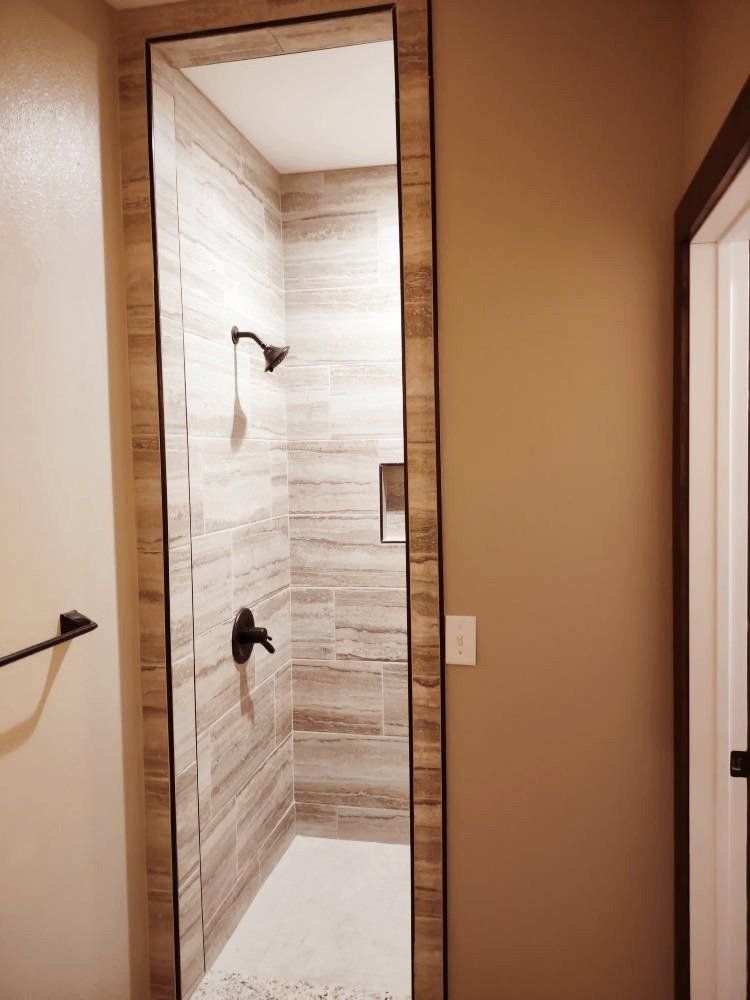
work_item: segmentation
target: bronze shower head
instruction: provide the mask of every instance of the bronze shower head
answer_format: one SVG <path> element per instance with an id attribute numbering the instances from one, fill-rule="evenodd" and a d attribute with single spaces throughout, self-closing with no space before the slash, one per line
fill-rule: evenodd
<path id="1" fill-rule="evenodd" d="M 279 347 L 265 344 L 255 333 L 249 332 L 242 332 L 234 325 L 231 330 L 231 337 L 235 346 L 241 338 L 251 338 L 262 348 L 266 364 L 265 369 L 266 372 L 271 372 L 283 362 L 289 351 L 289 346 Z"/>

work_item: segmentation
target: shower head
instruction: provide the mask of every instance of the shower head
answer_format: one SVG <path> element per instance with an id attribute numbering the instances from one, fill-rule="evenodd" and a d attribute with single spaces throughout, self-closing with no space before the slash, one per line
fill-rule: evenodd
<path id="1" fill-rule="evenodd" d="M 231 330 L 231 337 L 235 346 L 241 338 L 249 338 L 254 340 L 262 349 L 266 363 L 265 372 L 271 372 L 283 362 L 290 350 L 290 346 L 278 347 L 265 344 L 255 333 L 249 332 L 242 332 L 234 325 Z"/>
<path id="2" fill-rule="evenodd" d="M 263 349 L 264 356 L 266 363 L 265 372 L 271 372 L 280 364 L 284 361 L 289 351 L 289 346 L 280 347 L 266 346 Z"/>

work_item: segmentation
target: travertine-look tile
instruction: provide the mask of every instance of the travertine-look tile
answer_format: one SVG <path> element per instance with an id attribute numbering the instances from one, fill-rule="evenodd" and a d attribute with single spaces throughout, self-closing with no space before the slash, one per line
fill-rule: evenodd
<path id="1" fill-rule="evenodd" d="M 338 808 L 338 836 L 342 839 L 348 840 L 371 841 L 381 843 L 410 844 L 410 817 L 408 811 L 384 810 L 343 806 Z"/>
<path id="2" fill-rule="evenodd" d="M 335 636 L 336 658 L 340 660 L 405 661 L 408 655 L 406 627 L 407 628 L 406 590 L 341 589 L 335 591 Z"/>
<path id="3" fill-rule="evenodd" d="M 292 804 L 262 847 L 259 854 L 260 877 L 263 882 L 273 870 L 290 845 L 295 835 L 295 808 Z"/>
<path id="4" fill-rule="evenodd" d="M 169 545 L 171 549 L 189 544 L 190 538 L 190 509 L 187 440 L 184 432 L 167 434 L 165 442 L 165 458 L 167 485 L 168 523 Z"/>
<path id="5" fill-rule="evenodd" d="M 382 671 L 379 664 L 334 661 L 330 662 L 298 662 L 293 667 L 294 699 L 294 730 L 299 731 L 381 734 L 383 730 L 383 704 Z"/>
<path id="6" fill-rule="evenodd" d="M 195 634 L 199 635 L 221 623 L 229 620 L 232 612 L 231 537 L 231 532 L 226 531 L 194 538 L 192 544 L 193 580 L 193 605 Z"/>
<path id="7" fill-rule="evenodd" d="M 211 967 L 260 888 L 259 862 L 256 856 L 245 868 L 241 869 L 229 893 L 222 901 L 218 910 L 212 919 L 204 919 L 205 956 L 206 968 Z"/>
<path id="8" fill-rule="evenodd" d="M 239 793 L 237 797 L 237 831 L 240 865 L 246 864 L 256 857 L 261 848 L 293 803 L 293 777 L 292 740 L 288 739 L 274 750 Z"/>
<path id="9" fill-rule="evenodd" d="M 330 415 L 330 372 L 328 366 L 314 367 L 307 366 L 291 367 L 292 358 L 288 358 L 285 364 L 290 366 L 286 369 L 287 430 L 289 441 L 300 440 L 329 439 L 331 430 Z M 295 342 L 291 349 L 300 353 L 300 341 L 292 335 Z M 287 337 L 289 337 L 289 323 L 287 323 Z"/>
<path id="10" fill-rule="evenodd" d="M 405 551 L 402 545 L 383 545 L 380 541 L 380 523 L 378 514 L 361 514 L 357 515 L 293 515 L 290 519 L 292 585 L 317 587 L 358 586 L 365 577 L 371 587 L 403 587 L 405 576 Z"/>
<path id="11" fill-rule="evenodd" d="M 236 881 L 238 872 L 237 859 L 236 809 L 234 797 L 222 809 L 215 814 L 207 824 L 202 823 L 201 836 L 201 870 L 204 922 L 211 921 Z"/>
<path id="12" fill-rule="evenodd" d="M 200 879 L 200 871 L 197 867 L 186 880 L 181 882 L 178 888 L 180 940 L 180 966 L 183 995 L 187 995 L 198 984 L 204 973 L 203 921 L 202 916 L 202 899 Z"/>
<path id="13" fill-rule="evenodd" d="M 276 518 L 280 516 L 287 517 L 289 512 L 288 485 L 288 472 L 287 449 L 286 443 L 271 444 L 270 451 L 270 463 L 272 498 L 272 517 Z"/>
<path id="14" fill-rule="evenodd" d="M 274 674 L 276 719 L 276 741 L 277 745 L 283 742 L 292 735 L 293 725 L 292 663 L 290 662 Z"/>
<path id="15" fill-rule="evenodd" d="M 290 585 L 290 550 L 288 520 L 282 517 L 252 523 L 232 531 L 232 562 L 233 604 L 236 609 L 244 605 L 252 609 L 264 598 Z"/>
<path id="16" fill-rule="evenodd" d="M 290 444 L 288 452 L 289 472 L 289 506 L 292 514 L 377 512 L 379 508 L 378 473 L 378 445 L 376 441 L 344 441 L 320 442 L 311 441 Z"/>
<path id="17" fill-rule="evenodd" d="M 291 348 L 287 363 L 292 371 L 297 366 L 331 365 L 357 361 L 366 362 L 401 361 L 401 331 L 400 298 L 397 285 L 360 284 L 353 288 L 324 288 L 287 291 L 285 295 L 286 336 Z"/>
<path id="18" fill-rule="evenodd" d="M 273 679 L 258 687 L 227 713 L 210 728 L 211 776 L 211 808 L 213 814 L 235 795 L 264 760 L 275 743 L 275 713 Z"/>
<path id="19" fill-rule="evenodd" d="M 402 433 L 403 421 L 402 369 L 399 362 L 364 364 L 335 365 L 331 367 L 331 421 L 333 437 L 392 437 Z"/>
<path id="20" fill-rule="evenodd" d="M 196 637 L 195 644 L 195 717 L 199 734 L 204 731 L 240 702 L 255 687 L 255 672 L 252 658 L 243 664 L 236 664 L 233 658 L 231 644 L 232 621 L 223 623 Z"/>
<path id="21" fill-rule="evenodd" d="M 259 684 L 269 678 L 279 669 L 289 662 L 291 655 L 291 633 L 290 590 L 286 588 L 253 606 L 256 623 L 259 627 L 266 627 L 275 651 L 270 654 L 262 645 L 256 645 L 251 656 L 255 663 L 256 683 Z"/>
<path id="22" fill-rule="evenodd" d="M 372 211 L 355 212 L 284 218 L 284 284 L 286 290 L 344 287 L 369 283 L 377 280 L 379 263 L 378 250 L 377 213 Z"/>
<path id="23" fill-rule="evenodd" d="M 173 741 L 174 768 L 176 773 L 181 772 L 196 759 L 194 663 L 193 654 L 191 651 L 187 656 L 172 662 L 172 685 Z"/>
<path id="24" fill-rule="evenodd" d="M 296 833 L 302 836 L 323 837 L 336 839 L 338 835 L 338 816 L 336 806 L 302 802 L 295 798 Z"/>
<path id="25" fill-rule="evenodd" d="M 269 445 L 265 442 L 242 439 L 206 438 L 191 440 L 191 493 L 198 494 L 203 516 L 203 530 L 207 533 L 238 526 L 271 517 L 271 487 Z M 200 483 L 193 471 L 192 453 L 197 450 L 201 451 Z"/>
<path id="26" fill-rule="evenodd" d="M 408 663 L 385 663 L 383 667 L 384 711 L 384 735 L 408 736 L 409 730 L 408 689 Z"/>
<path id="27" fill-rule="evenodd" d="M 169 550 L 168 558 L 169 564 L 170 622 L 171 655 L 173 660 L 181 659 L 192 653 L 193 627 L 193 604 L 191 551 L 189 543 Z"/>
<path id="28" fill-rule="evenodd" d="M 292 587 L 291 598 L 292 652 L 294 659 L 330 660 L 334 658 L 334 605 L 333 590 L 327 589 Z"/>
<path id="29" fill-rule="evenodd" d="M 303 801 L 324 804 L 348 805 L 400 809 L 408 809 L 409 784 L 408 741 L 397 738 L 361 736 L 342 734 L 295 732 L 295 794 Z"/>
<path id="30" fill-rule="evenodd" d="M 197 764 L 195 761 L 175 776 L 176 833 L 178 877 L 180 882 L 185 881 L 200 867 L 198 798 L 197 779 Z"/>

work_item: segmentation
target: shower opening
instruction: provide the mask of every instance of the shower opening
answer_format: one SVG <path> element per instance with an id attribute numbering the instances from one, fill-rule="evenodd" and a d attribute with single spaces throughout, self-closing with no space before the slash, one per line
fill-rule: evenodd
<path id="1" fill-rule="evenodd" d="M 180 997 L 406 1000 L 412 996 L 412 865 L 406 495 L 399 191 L 395 63 L 391 12 L 383 12 L 175 39 L 150 44 L 151 143 L 168 549 L 171 712 Z"/>

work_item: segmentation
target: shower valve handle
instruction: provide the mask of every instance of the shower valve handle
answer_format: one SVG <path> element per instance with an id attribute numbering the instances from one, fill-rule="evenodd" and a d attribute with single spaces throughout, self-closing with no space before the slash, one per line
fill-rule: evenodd
<path id="1" fill-rule="evenodd" d="M 270 653 L 274 653 L 275 649 L 271 642 L 272 638 L 265 627 L 256 626 L 252 611 L 244 606 L 237 614 L 232 631 L 232 651 L 235 662 L 244 663 L 250 658 L 254 644 L 260 644 Z"/>

